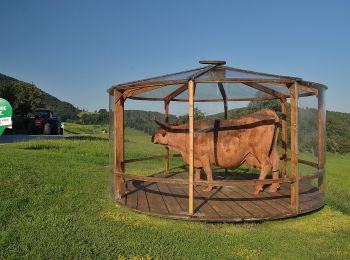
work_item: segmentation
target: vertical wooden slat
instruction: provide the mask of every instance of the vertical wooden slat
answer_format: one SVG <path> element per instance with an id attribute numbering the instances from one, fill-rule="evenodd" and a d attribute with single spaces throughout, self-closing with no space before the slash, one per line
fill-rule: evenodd
<path id="1" fill-rule="evenodd" d="M 291 95 L 290 99 L 291 119 L 291 177 L 295 177 L 295 182 L 291 183 L 291 208 L 298 212 L 299 208 L 299 192 L 298 169 L 298 86 L 296 81 L 294 84 L 289 87 L 289 90 Z"/>
<path id="2" fill-rule="evenodd" d="M 168 174 L 169 174 L 170 164 L 170 156 L 169 158 L 170 152 L 168 147 L 165 147 L 166 151 L 165 168 L 165 173 Z M 169 107 L 170 101 L 165 101 L 165 122 L 166 124 L 169 123 Z"/>
<path id="3" fill-rule="evenodd" d="M 282 172 L 284 178 L 288 177 L 287 176 L 287 103 L 285 98 L 283 98 L 282 100 L 281 98 L 281 103 L 282 121 L 282 125 L 281 123 L 282 129 L 282 157 L 283 161 Z"/>
<path id="4" fill-rule="evenodd" d="M 318 93 L 318 169 L 323 170 L 321 175 L 318 180 L 318 187 L 320 192 L 324 192 L 325 190 L 324 180 L 325 176 L 325 141 L 326 135 L 325 137 L 326 119 L 325 97 L 325 90 L 319 88 Z"/>
<path id="5" fill-rule="evenodd" d="M 218 85 L 218 87 L 223 99 L 224 109 L 224 116 L 226 120 L 228 116 L 228 112 L 227 97 L 226 92 L 223 86 L 223 83 L 219 82 Z"/>
<path id="6" fill-rule="evenodd" d="M 114 138 L 115 164 L 115 172 L 124 172 L 124 115 L 124 100 L 122 96 L 122 93 L 117 90 L 114 90 L 114 128 L 115 134 Z M 121 177 L 116 175 L 115 178 L 115 199 L 120 199 L 122 192 L 123 181 Z"/>
<path id="7" fill-rule="evenodd" d="M 194 96 L 194 86 L 195 84 L 193 80 L 190 80 L 188 84 L 189 102 L 189 188 L 189 204 L 188 211 L 189 215 L 193 215 L 193 197 L 194 189 L 193 185 L 194 165 L 194 100 L 193 102 Z"/>
<path id="8" fill-rule="evenodd" d="M 223 83 L 219 82 L 218 85 L 219 90 L 223 99 L 224 109 L 224 119 L 227 120 L 228 116 L 228 112 L 227 97 L 226 92 L 224 88 Z M 225 169 L 225 174 L 229 173 L 228 172 L 228 170 L 226 167 Z"/>

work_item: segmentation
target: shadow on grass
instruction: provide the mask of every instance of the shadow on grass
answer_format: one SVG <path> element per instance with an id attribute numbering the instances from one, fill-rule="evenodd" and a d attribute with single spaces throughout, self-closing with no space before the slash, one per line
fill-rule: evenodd
<path id="1" fill-rule="evenodd" d="M 39 140 L 43 142 L 39 143 L 36 143 L 28 145 L 24 145 L 26 146 L 20 148 L 20 149 L 27 150 L 65 150 L 74 148 L 72 146 L 67 144 L 63 145 L 56 144 L 51 142 L 49 143 L 45 143 L 45 140 Z M 77 135 L 75 136 L 65 136 L 64 139 L 65 140 L 86 141 L 109 141 L 109 139 L 107 138 L 97 136 L 83 135 Z M 49 140 L 51 139 L 46 139 Z"/>
<path id="2" fill-rule="evenodd" d="M 27 150 L 59 150 L 63 148 L 62 146 L 50 144 L 33 144 L 35 145 L 31 145 L 20 148 L 20 149 Z"/>
<path id="3" fill-rule="evenodd" d="M 107 141 L 110 139 L 107 137 L 102 137 L 87 135 L 77 135 L 75 136 L 68 136 L 64 138 L 67 140 L 80 140 L 97 141 Z"/>

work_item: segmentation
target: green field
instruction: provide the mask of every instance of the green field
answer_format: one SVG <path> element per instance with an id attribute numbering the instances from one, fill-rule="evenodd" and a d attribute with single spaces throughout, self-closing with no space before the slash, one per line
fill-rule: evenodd
<path id="1" fill-rule="evenodd" d="M 99 134 L 104 130 L 106 130 L 107 131 L 109 127 L 108 125 L 85 125 L 73 123 L 69 123 L 65 122 L 64 125 L 64 133 L 67 134 Z"/>
<path id="2" fill-rule="evenodd" d="M 312 214 L 291 219 L 251 224 L 207 224 L 163 219 L 135 213 L 123 208 L 118 208 L 110 198 L 109 147 L 107 135 L 101 135 L 97 137 L 85 137 L 60 140 L 34 141 L 0 146 L 0 158 L 1 162 L 0 175 L 0 259 L 25 258 L 29 259 L 46 258 L 122 258 L 185 258 L 216 259 L 220 258 L 267 259 L 315 259 L 350 259 L 350 155 L 327 154 L 327 204 L 323 209 Z M 128 129 L 126 138 L 127 158 L 164 152 L 163 148 L 151 144 L 148 136 L 134 130 Z M 142 175 L 164 167 L 163 160 L 131 166 Z M 175 167 L 180 166 L 182 161 L 174 161 Z"/>

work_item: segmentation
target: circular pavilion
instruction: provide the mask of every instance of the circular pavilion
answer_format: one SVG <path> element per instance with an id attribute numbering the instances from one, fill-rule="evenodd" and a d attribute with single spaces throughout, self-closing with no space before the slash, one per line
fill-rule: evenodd
<path id="1" fill-rule="evenodd" d="M 113 171 L 113 193 L 116 203 L 136 211 L 158 216 L 179 219 L 218 222 L 232 222 L 253 221 L 285 218 L 313 211 L 324 206 L 325 146 L 325 96 L 326 86 L 294 77 L 255 72 L 225 66 L 226 61 L 200 61 L 203 66 L 199 68 L 116 85 L 109 88 L 111 122 L 110 127 L 111 167 Z M 265 178 L 260 178 L 256 169 L 244 166 L 234 169 L 211 165 L 214 180 L 208 180 L 202 170 L 200 179 L 195 179 L 195 154 L 200 144 L 195 140 L 201 134 L 201 130 L 196 128 L 196 123 L 200 121 L 197 112 L 203 109 L 205 118 L 219 124 L 240 118 L 265 108 L 275 111 L 279 118 L 279 132 L 277 132 L 277 145 L 279 164 L 277 180 L 269 175 Z M 186 139 L 184 144 L 187 161 L 183 161 L 184 154 L 172 149 L 171 146 L 152 143 L 151 135 L 157 132 L 157 126 L 152 120 L 162 121 L 160 125 L 172 127 L 176 116 L 180 117 L 186 125 Z M 264 190 L 256 195 L 251 192 L 255 185 L 261 185 Z M 276 192 L 271 192 L 266 188 L 277 183 L 281 186 Z M 256 136 L 257 140 L 265 141 L 266 136 Z M 202 187 L 215 186 L 211 191 L 206 191 Z M 221 156 L 215 147 L 213 156 Z"/>

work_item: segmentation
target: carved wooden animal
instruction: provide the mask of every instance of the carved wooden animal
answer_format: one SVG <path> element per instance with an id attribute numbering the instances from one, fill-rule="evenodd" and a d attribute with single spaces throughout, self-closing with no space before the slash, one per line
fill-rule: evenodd
<path id="1" fill-rule="evenodd" d="M 260 174 L 259 179 L 264 180 L 271 169 L 272 171 L 272 178 L 275 179 L 279 178 L 279 157 L 277 147 L 277 140 L 279 132 L 279 119 L 276 113 L 271 110 L 265 109 L 237 119 L 223 120 L 210 120 L 210 119 L 195 121 L 194 126 L 194 168 L 195 166 L 194 181 L 200 180 L 200 171 L 203 169 L 209 181 L 213 180 L 211 165 L 216 165 L 220 167 L 235 169 L 245 163 L 249 166 L 260 169 Z M 189 163 L 189 147 L 188 124 L 176 125 L 167 125 L 157 122 L 160 126 L 157 130 L 156 134 L 152 137 L 152 142 L 156 144 L 161 144 L 180 153 L 185 163 Z M 279 183 L 274 183 L 269 188 L 269 192 L 273 192 L 277 191 L 279 187 Z M 253 194 L 257 194 L 263 190 L 263 185 L 256 185 Z M 205 190 L 211 191 L 212 186 L 208 186 Z"/>

